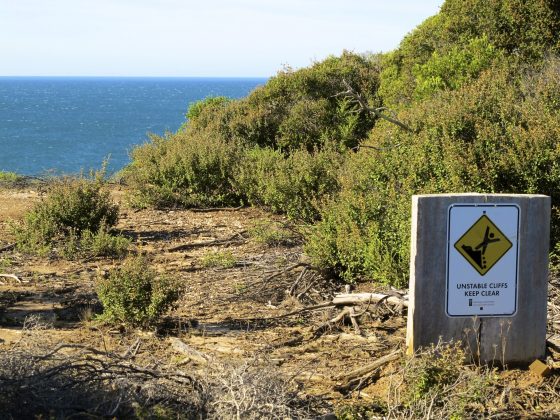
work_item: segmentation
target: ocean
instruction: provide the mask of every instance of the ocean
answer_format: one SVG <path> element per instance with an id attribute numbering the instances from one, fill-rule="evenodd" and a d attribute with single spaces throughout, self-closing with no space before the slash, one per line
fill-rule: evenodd
<path id="1" fill-rule="evenodd" d="M 112 173 L 121 169 L 129 162 L 129 151 L 136 145 L 144 143 L 148 140 L 148 133 L 163 134 L 167 131 L 176 131 L 184 121 L 189 104 L 209 96 L 223 96 L 238 98 L 245 96 L 257 86 L 266 83 L 265 78 L 94 78 L 0 77 L 0 171 L 9 171 L 32 176 L 72 174 L 100 168 L 104 159 L 109 158 L 108 172 Z"/>

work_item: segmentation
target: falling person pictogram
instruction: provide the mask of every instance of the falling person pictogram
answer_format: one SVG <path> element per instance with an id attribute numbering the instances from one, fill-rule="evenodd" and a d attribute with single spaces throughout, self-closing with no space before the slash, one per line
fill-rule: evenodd
<path id="1" fill-rule="evenodd" d="M 485 253 L 489 244 L 500 241 L 500 238 L 495 238 L 495 234 L 490 232 L 490 228 L 491 227 L 487 226 L 485 232 L 483 241 L 474 248 L 474 249 L 470 246 L 463 244 L 461 247 L 472 259 L 481 269 L 486 269 L 486 261 L 484 257 Z"/>

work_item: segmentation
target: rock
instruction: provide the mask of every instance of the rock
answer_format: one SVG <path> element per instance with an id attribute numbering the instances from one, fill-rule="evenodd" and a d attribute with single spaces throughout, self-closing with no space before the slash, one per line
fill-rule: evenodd
<path id="1" fill-rule="evenodd" d="M 551 368 L 541 361 L 542 360 L 536 359 L 529 367 L 530 371 L 538 376 L 543 377 L 544 377 L 548 376 L 551 372 Z"/>

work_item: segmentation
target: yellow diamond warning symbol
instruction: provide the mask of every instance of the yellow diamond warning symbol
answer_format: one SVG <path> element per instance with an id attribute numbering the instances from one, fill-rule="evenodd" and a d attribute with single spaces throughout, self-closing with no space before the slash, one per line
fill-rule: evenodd
<path id="1" fill-rule="evenodd" d="M 486 215 L 483 215 L 461 236 L 454 246 L 461 255 L 483 276 L 503 257 L 512 246 L 510 241 Z"/>

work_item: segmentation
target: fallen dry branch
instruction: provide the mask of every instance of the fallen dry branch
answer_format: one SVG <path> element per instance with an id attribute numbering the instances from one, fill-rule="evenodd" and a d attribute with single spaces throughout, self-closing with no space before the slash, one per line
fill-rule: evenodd
<path id="1" fill-rule="evenodd" d="M 193 348 L 185 343 L 177 337 L 170 337 L 169 340 L 173 349 L 174 350 L 188 357 L 188 359 L 196 363 L 206 365 L 210 360 L 210 356 Z"/>
<path id="2" fill-rule="evenodd" d="M 140 344 L 138 340 L 121 355 L 78 344 L 61 343 L 50 349 L 43 347 L 40 342 L 32 346 L 22 345 L 0 355 L 0 403 L 7 418 L 33 418 L 37 417 L 68 418 L 75 416 L 96 418 L 109 417 L 129 418 L 135 413 L 135 407 L 143 407 L 148 414 L 152 408 L 165 407 L 194 416 L 204 408 L 205 388 L 201 381 L 184 372 L 154 363 L 140 365 L 133 360 Z"/>
<path id="3" fill-rule="evenodd" d="M 361 367 L 354 370 L 346 374 L 340 376 L 335 379 L 338 381 L 348 381 L 362 377 L 366 375 L 388 363 L 399 359 L 401 354 L 401 350 L 396 350 L 386 355 L 381 357 L 373 362 Z"/>
<path id="4" fill-rule="evenodd" d="M 337 382 L 339 382 L 334 388 L 335 390 L 344 394 L 349 392 L 358 390 L 366 386 L 378 377 L 380 368 L 388 363 L 400 359 L 401 350 L 397 350 L 378 359 L 371 363 L 336 378 Z"/>
<path id="5" fill-rule="evenodd" d="M 294 296 L 298 285 L 299 283 L 304 277 L 307 271 L 307 267 L 305 267 L 297 278 L 296 280 L 291 286 L 288 292 L 289 296 Z"/>
<path id="6" fill-rule="evenodd" d="M 13 243 L 0 247 L 0 252 L 3 252 L 8 251 L 14 249 L 16 245 L 16 243 Z"/>
<path id="7" fill-rule="evenodd" d="M 298 262 L 289 266 L 284 269 L 277 272 L 267 277 L 263 280 L 263 283 L 267 283 L 271 280 L 296 268 L 301 267 L 307 267 L 310 265 L 302 262 Z"/>
<path id="8" fill-rule="evenodd" d="M 399 307 L 408 307 L 408 301 L 403 297 L 399 297 L 397 294 L 393 295 L 381 293 L 357 293 L 355 294 L 341 294 L 337 295 L 333 298 L 332 303 L 335 306 L 345 306 L 380 302 L 381 301 L 385 301 L 390 304 Z"/>
<path id="9" fill-rule="evenodd" d="M 360 315 L 356 314 L 355 310 L 353 306 L 346 306 L 340 311 L 338 315 L 319 326 L 314 333 L 315 338 L 316 337 L 322 334 L 326 331 L 334 327 L 338 323 L 343 321 L 345 317 L 349 318 L 353 326 L 354 330 L 357 335 L 361 335 L 361 331 L 357 319 Z"/>
<path id="10" fill-rule="evenodd" d="M 19 277 L 14 274 L 12 274 L 0 273 L 0 277 L 3 278 L 10 278 L 15 280 L 19 283 L 22 283 L 22 281 Z M 4 283 L 0 281 L 0 284 L 6 284 Z"/>
<path id="11" fill-rule="evenodd" d="M 221 207 L 201 208 L 193 208 L 189 210 L 192 212 L 196 212 L 200 213 L 207 212 L 211 212 L 226 211 L 233 212 L 241 210 L 244 206 L 242 205 L 240 206 L 231 208 Z"/>
<path id="12" fill-rule="evenodd" d="M 243 237 L 243 234 L 247 231 L 243 231 L 236 233 L 227 239 L 219 239 L 208 241 L 191 243 L 179 245 L 168 249 L 168 252 L 175 252 L 184 250 L 189 249 L 203 247 L 220 245 L 224 245 L 241 244 L 246 242 L 246 238 Z"/>

